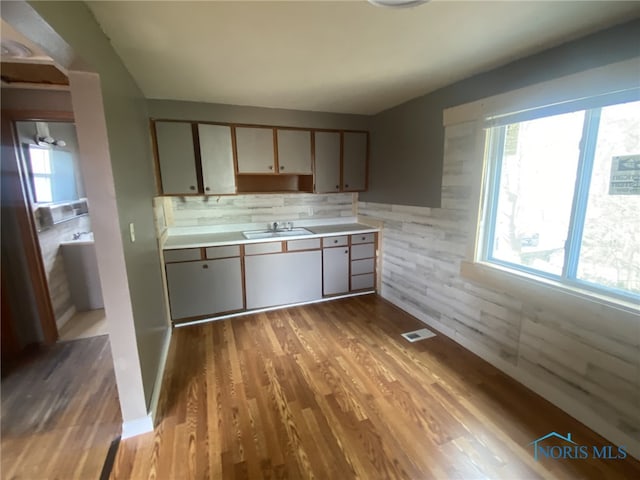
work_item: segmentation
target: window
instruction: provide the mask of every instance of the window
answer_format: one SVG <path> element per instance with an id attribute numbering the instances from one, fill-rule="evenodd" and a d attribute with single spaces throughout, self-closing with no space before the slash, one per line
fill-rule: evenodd
<path id="1" fill-rule="evenodd" d="M 46 148 L 41 148 L 34 145 L 29 145 L 29 154 L 30 164 L 33 182 L 33 192 L 35 203 L 44 203 L 53 201 L 52 188 L 52 173 L 50 153 L 50 149 Z"/>
<path id="2" fill-rule="evenodd" d="M 27 145 L 30 174 L 32 183 L 33 201 L 37 203 L 45 203 L 71 201 L 78 199 L 74 161 L 72 153 L 61 149 L 41 147 L 37 145 Z"/>
<path id="3" fill-rule="evenodd" d="M 541 109 L 537 111 L 507 115 L 495 120 L 488 130 L 488 171 L 485 192 L 483 248 L 480 254 L 481 260 L 568 284 L 632 300 L 640 300 L 640 102 L 627 93 L 626 99 L 607 97 L 599 100 L 589 99 L 582 102 L 583 109 L 572 107 Z"/>

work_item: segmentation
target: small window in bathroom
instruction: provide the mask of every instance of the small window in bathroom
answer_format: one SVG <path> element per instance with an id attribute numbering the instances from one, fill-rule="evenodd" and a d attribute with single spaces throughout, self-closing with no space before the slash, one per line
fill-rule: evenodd
<path id="1" fill-rule="evenodd" d="M 71 152 L 55 148 L 42 147 L 30 144 L 27 148 L 33 195 L 35 203 L 51 203 L 77 200 L 78 198 L 73 157 Z"/>

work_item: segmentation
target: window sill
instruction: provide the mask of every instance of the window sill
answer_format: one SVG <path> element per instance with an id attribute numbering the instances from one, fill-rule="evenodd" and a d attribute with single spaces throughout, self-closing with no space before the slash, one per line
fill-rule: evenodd
<path id="1" fill-rule="evenodd" d="M 461 266 L 461 277 L 468 279 L 514 296 L 518 298 L 525 298 L 534 302 L 553 307 L 557 306 L 563 310 L 575 310 L 599 308 L 603 307 L 622 311 L 636 315 L 640 314 L 640 305 L 630 301 L 614 298 L 594 292 L 536 276 L 501 266 L 484 262 L 476 262 L 462 261 Z"/>

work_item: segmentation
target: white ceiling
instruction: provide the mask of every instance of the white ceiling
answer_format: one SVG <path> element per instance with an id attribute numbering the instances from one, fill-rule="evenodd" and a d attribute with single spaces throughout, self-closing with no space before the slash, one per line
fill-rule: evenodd
<path id="1" fill-rule="evenodd" d="M 90 8 L 147 98 L 154 98 L 349 113 L 373 114 L 456 81 L 563 42 L 640 15 L 640 2 L 585 1 L 531 2 L 436 1 L 414 8 L 393 10 L 373 6 L 364 1 L 317 2 L 309 1 L 273 2 L 269 1 L 127 2 L 87 2 Z"/>

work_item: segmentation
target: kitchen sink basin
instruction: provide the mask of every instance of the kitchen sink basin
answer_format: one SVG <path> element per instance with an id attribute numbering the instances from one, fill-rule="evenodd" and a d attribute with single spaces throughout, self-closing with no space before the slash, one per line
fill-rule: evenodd
<path id="1" fill-rule="evenodd" d="M 304 228 L 299 227 L 297 228 L 293 228 L 289 230 L 267 230 L 251 231 L 243 232 L 243 236 L 247 239 L 251 240 L 256 239 L 276 238 L 285 237 L 297 236 L 312 235 L 312 232 Z"/>

